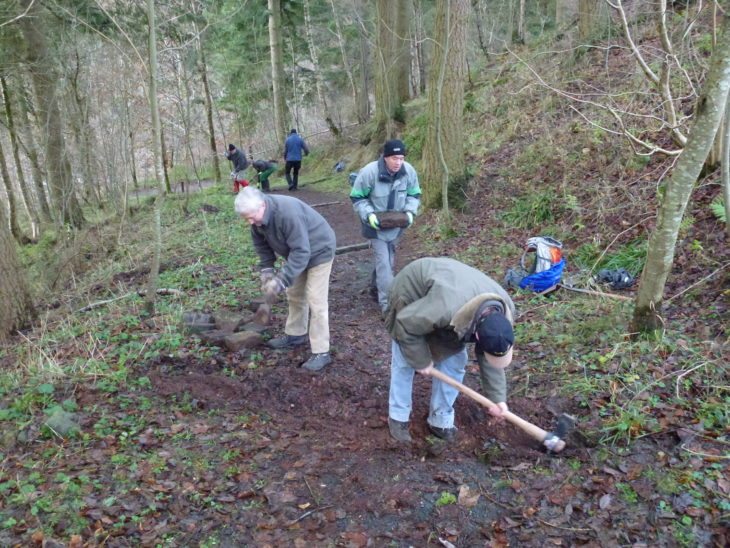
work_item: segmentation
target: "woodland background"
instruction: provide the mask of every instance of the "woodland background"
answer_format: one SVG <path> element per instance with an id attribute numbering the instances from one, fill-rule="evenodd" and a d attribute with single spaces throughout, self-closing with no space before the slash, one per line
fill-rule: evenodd
<path id="1" fill-rule="evenodd" d="M 116 467 L 140 466 L 137 439 L 150 424 L 130 424 L 126 408 L 151 386 L 149 370 L 163 359 L 208 360 L 211 349 L 190 341 L 179 323 L 183 310 L 237 310 L 257 293 L 254 258 L 231 210 L 225 147 L 233 142 L 254 159 L 280 159 L 284 137 L 295 127 L 313 150 L 304 163 L 303 184 L 347 199 L 347 175 L 375 157 L 385 138 L 402 137 L 422 181 L 424 206 L 409 246 L 419 254 L 453 255 L 498 278 L 519 262 L 525 238 L 546 233 L 565 242 L 570 272 L 564 284 L 593 293 L 552 299 L 521 292 L 515 299 L 527 309 L 519 335 L 527 351 L 573 374 L 573 378 L 551 377 L 538 365 L 529 375 L 583 412 L 588 438 L 613 448 L 613 458 L 656 455 L 642 478 L 653 490 L 634 486 L 635 475 L 605 464 L 605 454 L 591 450 L 565 466 L 588 477 L 609 466 L 610 487 L 584 515 L 608 510 L 610 499 L 621 500 L 616 516 L 647 512 L 652 526 L 630 538 L 598 538 L 604 542 L 720 546 L 728 531 L 727 281 L 730 126 L 725 115 L 730 85 L 730 40 L 726 2 L 586 0 L 216 1 L 10 0 L 0 5 L 0 176 L 2 180 L 0 216 L 0 420 L 3 424 L 0 521 L 5 541 L 19 545 L 55 537 L 71 544 L 143 536 L 145 543 L 216 544 L 216 533 L 156 527 L 168 517 L 165 505 L 125 508 L 98 495 L 120 479 L 107 470 L 75 472 L 73 456 L 115 437 Z M 593 278 L 601 268 L 625 268 L 639 280 L 618 298 Z M 508 520 L 484 536 L 492 545 L 525 543 Z M 84 415 L 93 429 L 60 434 L 48 419 Z M 244 372 L 227 368 L 229 376 L 258 373 L 269 357 L 256 353 L 241 357 Z M 566 524 L 562 543 L 590 543 L 574 524 Z M 75 398 L 80 386 L 94 387 L 100 400 Z M 458 544 L 471 543 L 440 528 L 437 533 Z M 646 438 L 677 441 L 647 448 Z M 231 542 L 249 542 L 253 538 L 238 532 Z M 615 521 L 601 525 L 603 533 L 619 525 Z M 179 413 L 196 414 L 188 401 Z M 109 507 L 126 519 L 109 518 Z"/>

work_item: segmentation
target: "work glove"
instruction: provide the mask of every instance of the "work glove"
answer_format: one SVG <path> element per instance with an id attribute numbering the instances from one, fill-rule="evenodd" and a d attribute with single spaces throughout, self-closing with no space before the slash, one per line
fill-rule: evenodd
<path id="1" fill-rule="evenodd" d="M 274 276 L 268 281 L 264 284 L 263 289 L 267 296 L 273 297 L 277 295 L 282 292 L 285 288 L 285 286 L 281 279 L 277 276 Z"/>
<path id="2" fill-rule="evenodd" d="M 414 220 L 414 216 L 412 212 L 408 211 L 405 212 L 408 218 L 408 226 L 410 226 L 413 224 Z"/>
<path id="3" fill-rule="evenodd" d="M 274 268 L 268 267 L 270 268 L 265 268 L 261 269 L 260 274 L 261 282 L 262 286 L 275 277 L 275 272 Z"/>
<path id="4" fill-rule="evenodd" d="M 370 213 L 367 218 L 368 222 L 368 223 L 372 228 L 377 230 L 380 227 L 378 219 L 376 214 L 374 213 Z"/>
<path id="5" fill-rule="evenodd" d="M 275 277 L 275 272 L 274 268 L 263 268 L 260 272 L 261 291 L 263 292 L 265 291 L 265 287 L 268 282 Z"/>

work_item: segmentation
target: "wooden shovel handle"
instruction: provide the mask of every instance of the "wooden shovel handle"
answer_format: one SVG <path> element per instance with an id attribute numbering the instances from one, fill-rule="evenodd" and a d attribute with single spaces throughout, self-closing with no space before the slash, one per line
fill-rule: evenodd
<path id="1" fill-rule="evenodd" d="M 469 397 L 486 407 L 490 407 L 496 404 L 484 396 L 470 388 L 448 376 L 435 368 L 432 368 L 431 375 L 441 381 L 452 386 Z M 541 443 L 548 437 L 548 432 L 516 415 L 509 411 L 503 411 L 502 416 L 509 422 L 513 424 Z"/>

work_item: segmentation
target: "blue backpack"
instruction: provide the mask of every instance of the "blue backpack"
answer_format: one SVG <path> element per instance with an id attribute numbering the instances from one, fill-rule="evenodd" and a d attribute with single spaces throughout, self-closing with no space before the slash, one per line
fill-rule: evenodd
<path id="1" fill-rule="evenodd" d="M 506 286 L 530 290 L 538 293 L 546 291 L 560 283 L 566 263 L 562 250 L 563 244 L 557 240 L 548 236 L 528 238 L 525 246 L 525 250 L 521 258 L 519 269 L 509 269 L 504 280 Z M 534 258 L 531 265 L 527 265 L 528 258 L 530 253 L 534 253 Z"/>

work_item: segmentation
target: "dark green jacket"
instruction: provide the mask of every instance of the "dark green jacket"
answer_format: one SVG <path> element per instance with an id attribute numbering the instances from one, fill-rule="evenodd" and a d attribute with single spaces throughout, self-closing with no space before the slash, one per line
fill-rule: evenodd
<path id="1" fill-rule="evenodd" d="M 497 282 L 481 272 L 461 262 L 448 258 L 423 258 L 412 262 L 402 269 L 394 279 L 389 295 L 389 304 L 385 314 L 385 325 L 392 338 L 398 343 L 408 364 L 415 369 L 423 369 L 461 351 L 467 343 L 475 342 L 474 336 L 477 311 L 485 301 L 492 301 L 503 308 L 505 315 L 510 322 L 514 321 L 515 308 L 511 298 Z M 483 388 L 488 398 L 497 403 L 506 401 L 506 383 L 504 371 L 490 367 L 480 353 L 477 357 L 480 366 Z"/>

